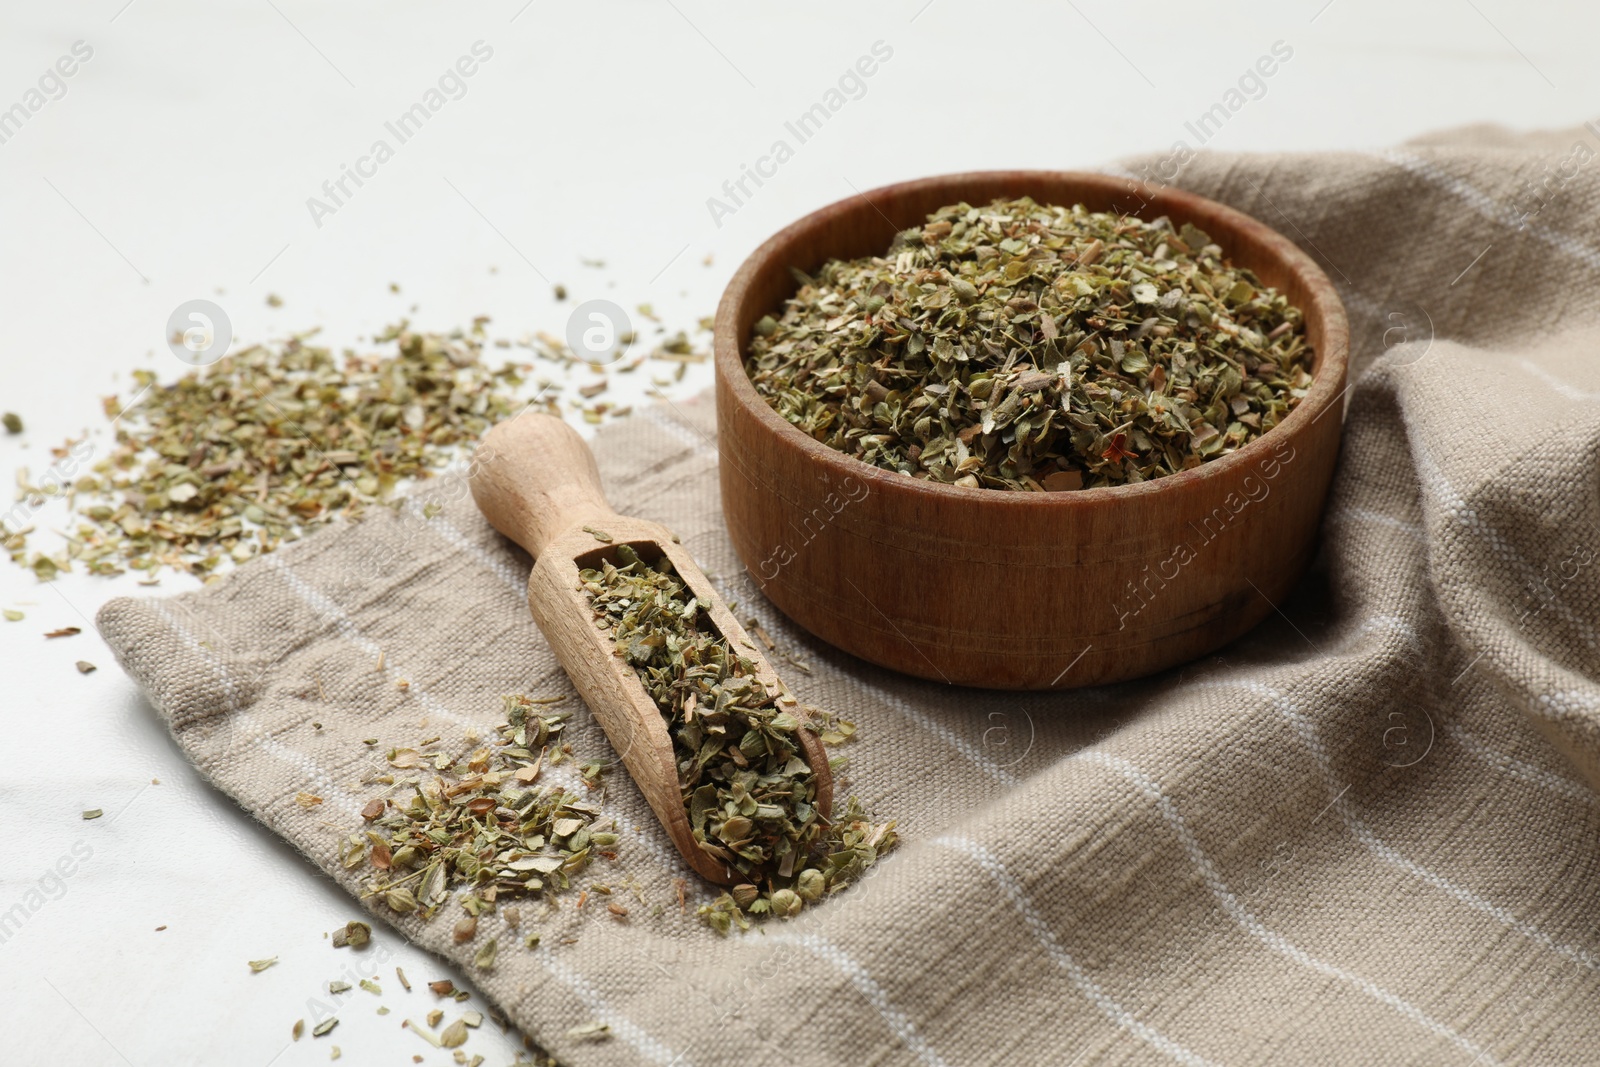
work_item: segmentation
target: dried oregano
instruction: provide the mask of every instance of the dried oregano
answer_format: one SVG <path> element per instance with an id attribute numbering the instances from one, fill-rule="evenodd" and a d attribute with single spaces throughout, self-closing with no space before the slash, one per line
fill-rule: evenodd
<path id="1" fill-rule="evenodd" d="M 1011 490 L 1066 490 L 1136 482 L 1191 468 L 1236 449 L 1279 423 L 1310 389 L 1310 356 L 1301 311 L 1247 270 L 1230 264 L 1212 238 L 1194 226 L 1039 204 L 1027 198 L 976 207 L 963 203 L 941 209 L 895 238 L 886 256 L 826 263 L 813 279 L 796 270 L 800 288 L 779 317 L 757 322 L 746 362 L 753 385 L 779 414 L 821 442 L 881 468 L 954 485 Z"/>
<path id="2" fill-rule="evenodd" d="M 25 540 L 17 531 L 0 531 L 12 556 L 48 578 L 79 560 L 91 573 L 114 574 L 125 568 L 153 573 L 165 566 L 206 575 L 225 561 L 244 562 L 337 517 L 358 517 L 366 508 L 391 500 L 400 484 L 442 467 L 498 420 L 517 410 L 516 390 L 522 383 L 519 365 L 507 363 L 495 370 L 482 362 L 483 322 L 480 318 L 471 330 L 429 335 L 397 323 L 373 340 L 391 351 L 361 356 L 347 349 L 341 357 L 310 342 L 315 330 L 272 345 L 254 345 L 168 384 L 157 384 L 151 371 L 135 371 L 136 401 L 124 411 L 116 397 L 106 398 L 107 415 L 117 419 L 113 450 L 67 488 L 80 520 L 64 553 L 25 560 Z M 22 499 L 52 495 L 44 489 L 23 484 Z"/>
<path id="3" fill-rule="evenodd" d="M 355 949 L 363 948 L 371 941 L 371 926 L 359 921 L 351 921 L 332 933 L 332 944 L 334 948 L 340 948 L 349 947 Z"/>
<path id="4" fill-rule="evenodd" d="M 687 366 L 708 359 L 681 332 L 615 367 L 583 361 L 559 338 L 541 331 L 491 341 L 494 348 L 516 352 L 518 361 L 490 367 L 485 316 L 466 329 L 426 334 L 401 321 L 373 338 L 376 351 L 335 353 L 312 342 L 317 330 L 246 348 L 168 384 L 157 384 L 155 373 L 137 370 L 128 397 L 106 397 L 104 409 L 115 425 L 115 442 L 108 456 L 87 435 L 50 450 L 55 462 L 40 474 L 18 471 L 15 505 L 0 515 L 0 548 L 46 581 L 79 562 L 92 573 L 117 574 L 128 568 L 153 575 L 165 566 L 211 578 L 232 564 L 245 562 L 337 517 L 357 518 L 374 504 L 395 505 L 407 481 L 425 476 L 464 453 L 490 425 L 532 400 L 540 409 L 559 414 L 563 390 L 586 380 L 564 404 L 591 425 L 628 414 L 632 406 L 591 399 L 606 389 L 609 374 L 633 374 L 649 360 L 676 364 L 676 377 L 652 377 L 651 395 L 681 379 Z M 64 497 L 77 516 L 60 551 L 29 551 L 30 519 L 49 499 Z M 7 415 L 6 427 L 21 431 L 21 421 Z M 552 373 L 533 375 L 539 362 Z"/>
<path id="5" fill-rule="evenodd" d="M 730 647 L 665 558 L 650 565 L 625 543 L 615 550 L 616 560 L 579 573 L 599 627 L 610 634 L 620 655 L 632 666 L 665 719 L 673 743 L 682 795 L 698 846 L 747 879 L 699 912 L 706 921 L 725 934 L 732 924 L 746 925 L 745 913 L 792 916 L 827 893 L 844 887 L 895 843 L 894 823 L 870 823 L 853 797 L 829 822 L 816 807 L 816 780 L 799 747 L 802 707 L 788 691 L 771 692 L 756 675 L 756 664 Z"/>
<path id="6" fill-rule="evenodd" d="M 388 787 L 361 811 L 368 828 L 348 836 L 341 854 L 345 866 L 371 868 L 365 896 L 382 898 L 390 911 L 399 914 L 419 913 L 429 919 L 455 896 L 466 913 L 455 940 L 470 941 L 477 931 L 476 917 L 506 899 L 558 892 L 597 855 L 611 857 L 618 838 L 614 823 L 600 826 L 598 804 L 561 786 L 540 782 L 548 767 L 572 761 L 571 749 L 560 739 L 570 713 L 541 710 L 547 703 L 516 695 L 505 697 L 507 721 L 499 730 L 499 742 L 458 755 L 431 750 L 439 738 L 387 752 L 388 767 L 413 774 L 378 773 L 369 780 Z M 578 780 L 588 789 L 601 783 L 600 763 L 580 764 Z"/>
<path id="7" fill-rule="evenodd" d="M 372 504 L 393 502 L 399 487 L 449 463 L 496 421 L 522 408 L 521 394 L 536 388 L 539 406 L 556 413 L 563 380 L 524 381 L 535 364 L 511 361 L 492 369 L 485 358 L 487 318 L 478 318 L 470 329 L 441 334 L 416 332 L 400 322 L 373 339 L 379 351 L 360 355 L 348 348 L 339 356 L 310 342 L 317 330 L 245 349 L 169 384 L 156 384 L 153 372 L 137 371 L 126 411 L 117 397 L 106 398 L 106 414 L 116 420 L 116 445 L 86 475 L 64 478 L 53 467 L 37 484 L 19 472 L 17 502 L 0 536 L 11 557 L 49 579 L 79 560 L 91 573 L 116 574 L 125 568 L 155 573 L 165 566 L 207 575 L 231 561 L 246 561 L 337 517 L 358 517 Z M 17 520 L 56 495 L 68 497 L 80 521 L 64 551 L 27 553 L 27 532 Z M 515 344 L 567 374 L 588 368 L 550 334 L 527 334 Z M 79 439 L 52 451 L 76 475 L 78 462 L 94 454 L 92 443 Z M 591 424 L 627 414 L 628 407 L 573 402 Z M 683 361 L 669 341 L 653 358 Z M 641 356 L 615 371 L 632 372 L 648 357 Z"/>

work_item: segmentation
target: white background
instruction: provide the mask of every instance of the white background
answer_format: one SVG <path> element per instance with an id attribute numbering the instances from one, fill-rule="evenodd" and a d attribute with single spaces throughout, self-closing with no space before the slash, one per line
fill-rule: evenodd
<path id="1" fill-rule="evenodd" d="M 426 328 L 447 328 L 489 313 L 496 335 L 564 331 L 569 308 L 590 296 L 653 305 L 673 331 L 709 314 L 738 261 L 770 233 L 815 207 L 900 178 L 989 167 L 1093 167 L 1128 153 L 1166 149 L 1279 40 L 1294 54 L 1208 145 L 1219 150 L 1373 149 L 1441 126 L 1488 120 L 1526 129 L 1572 124 L 1594 117 L 1600 11 L 1580 2 L 1299 0 L 1238 4 L 896 0 L 761 5 L 693 0 L 318 3 L 307 0 L 126 1 L 6 3 L 0 43 L 0 110 L 13 104 L 79 39 L 94 56 L 0 151 L 0 409 L 20 412 L 28 432 L 0 440 L 0 471 L 47 466 L 49 446 L 104 424 L 99 397 L 126 388 L 132 367 L 183 372 L 164 344 L 168 313 L 196 296 L 221 303 L 244 342 L 318 325 L 342 344 L 407 313 Z M 398 1026 L 433 1005 L 421 982 L 454 972 L 381 929 L 383 999 L 352 992 L 332 1037 L 288 1045 L 290 1028 L 347 961 L 322 935 L 360 913 L 339 889 L 190 770 L 149 706 L 120 671 L 88 621 L 110 596 L 181 591 L 195 583 L 168 576 L 158 591 L 72 573 L 47 586 L 0 558 L 0 606 L 25 610 L 25 621 L 0 625 L 0 913 L 13 906 L 75 845 L 93 854 L 0 948 L 1 1063 L 261 1066 L 324 1063 L 336 1042 L 353 1065 L 450 1061 Z M 494 50 L 466 87 L 319 228 L 305 202 L 358 157 L 458 59 L 480 40 Z M 878 40 L 894 51 L 854 98 L 719 227 L 705 201 L 760 156 Z M 512 1061 L 517 1041 L 486 1025 L 467 1045 L 492 1067 Z M 62 513 L 46 509 L 35 542 L 53 551 Z M 709 367 L 697 367 L 676 395 L 709 385 Z M 420 988 L 407 998 L 393 980 L 398 962 Z M 85 634 L 46 642 L 42 631 L 70 624 Z M 252 976 L 246 960 L 276 955 L 279 966 Z M 553 301 L 553 282 L 572 290 L 568 304 Z M 102 668 L 80 677 L 77 658 Z"/>

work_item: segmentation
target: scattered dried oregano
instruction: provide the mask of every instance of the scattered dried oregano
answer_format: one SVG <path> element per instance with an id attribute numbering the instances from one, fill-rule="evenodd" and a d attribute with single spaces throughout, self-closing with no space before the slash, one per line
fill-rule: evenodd
<path id="1" fill-rule="evenodd" d="M 1230 264 L 1208 234 L 1191 225 L 1043 205 L 1026 198 L 976 207 L 963 203 L 934 212 L 925 224 L 899 233 L 885 256 L 826 263 L 813 278 L 796 271 L 800 287 L 781 315 L 757 322 L 746 362 L 752 384 L 779 414 L 821 442 L 881 468 L 939 482 L 992 489 L 1061 491 L 1142 481 L 1193 467 L 1234 450 L 1278 424 L 1310 389 L 1310 356 L 1301 311 L 1247 270 Z"/>
<path id="2" fill-rule="evenodd" d="M 396 770 L 422 772 L 414 775 L 378 774 L 370 780 L 389 787 L 362 810 L 369 829 L 349 835 L 342 854 L 347 869 L 366 864 L 372 871 L 365 896 L 381 896 L 392 912 L 431 917 L 460 889 L 459 901 L 467 913 L 456 931 L 462 943 L 476 936 L 476 917 L 507 899 L 559 892 L 598 855 L 610 857 L 619 836 L 613 824 L 598 826 L 599 805 L 558 785 L 540 783 L 547 768 L 572 760 L 571 747 L 560 738 L 571 713 L 548 711 L 547 706 L 520 694 L 505 697 L 507 723 L 499 728 L 499 742 L 459 755 L 428 751 L 439 739 L 388 752 L 387 763 Z M 600 763 L 579 764 L 577 779 L 590 789 L 602 783 Z M 492 949 L 486 958 L 480 950 L 480 966 L 493 967 Z"/>
<path id="3" fill-rule="evenodd" d="M 168 384 L 156 384 L 153 371 L 135 371 L 135 391 L 125 412 L 116 396 L 105 399 L 106 414 L 117 419 L 115 448 L 64 489 L 80 520 L 63 552 L 27 558 L 25 532 L 0 528 L 11 557 L 48 578 L 80 561 L 91 573 L 156 572 L 165 567 L 207 575 L 228 560 L 245 562 L 338 517 L 359 517 L 367 507 L 392 502 L 401 483 L 445 466 L 497 421 L 517 410 L 516 391 L 528 366 L 507 363 L 494 370 L 483 362 L 484 318 L 470 330 L 439 334 L 413 332 L 402 322 L 373 339 L 385 351 L 363 355 L 347 349 L 341 356 L 309 342 L 316 330 L 271 345 L 254 345 Z M 42 488 L 22 483 L 18 499 L 33 500 L 63 492 L 55 483 Z"/>
<path id="4" fill-rule="evenodd" d="M 334 948 L 348 947 L 353 948 L 362 948 L 370 942 L 371 936 L 371 928 L 368 924 L 358 921 L 352 921 L 332 934 L 332 944 Z"/>
<path id="5" fill-rule="evenodd" d="M 632 666 L 665 719 L 674 747 L 683 799 L 698 846 L 748 880 L 699 910 L 700 915 L 723 934 L 735 923 L 746 927 L 745 914 L 792 916 L 827 893 L 843 888 L 896 842 L 893 823 L 870 823 L 853 797 L 829 822 L 816 807 L 816 779 L 798 747 L 802 707 L 786 689 L 771 693 L 756 675 L 756 663 L 729 646 L 665 559 L 648 564 L 627 544 L 616 548 L 616 560 L 579 573 L 598 625 L 610 634 L 620 655 Z"/>
<path id="6" fill-rule="evenodd" d="M 280 341 L 251 345 L 173 382 L 158 384 L 152 371 L 136 371 L 127 397 L 106 397 L 104 407 L 116 430 L 111 454 L 86 436 L 50 450 L 55 463 L 38 475 L 20 469 L 14 506 L 0 516 L 0 548 L 46 581 L 79 563 L 92 573 L 146 572 L 148 585 L 164 566 L 210 578 L 233 563 L 245 562 L 338 517 L 356 518 L 376 504 L 395 505 L 405 483 L 444 466 L 477 442 L 486 428 L 525 405 L 559 414 L 564 406 L 591 424 L 626 416 L 632 406 L 593 398 L 606 390 L 609 374 L 632 374 L 651 360 L 676 365 L 674 376 L 651 376 L 651 396 L 683 379 L 687 366 L 709 359 L 682 332 L 614 367 L 583 360 L 560 338 L 542 331 L 489 341 L 481 316 L 469 328 L 442 333 L 417 332 L 401 321 L 372 339 L 376 351 L 338 353 L 312 343 L 316 329 Z M 59 551 L 29 551 L 32 515 L 52 498 L 64 498 L 77 517 Z M 485 358 L 490 345 L 519 357 L 493 370 Z M 2 420 L 8 432 L 21 432 L 21 419 L 8 413 Z M 618 339 L 630 345 L 640 339 L 628 329 Z M 576 386 L 577 398 L 559 399 L 568 386 Z M 712 320 L 701 319 L 698 330 L 709 334 Z M 534 374 L 541 362 L 550 374 Z"/>

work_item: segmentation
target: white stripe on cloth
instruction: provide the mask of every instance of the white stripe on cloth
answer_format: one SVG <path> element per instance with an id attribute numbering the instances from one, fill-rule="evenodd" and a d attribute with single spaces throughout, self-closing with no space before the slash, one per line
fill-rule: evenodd
<path id="1" fill-rule="evenodd" d="M 376 663 L 381 653 L 383 661 L 382 674 L 394 685 L 406 677 L 389 658 L 381 646 L 363 634 L 344 611 L 333 601 L 291 570 L 279 555 L 274 553 L 263 557 L 266 563 L 279 572 L 289 588 L 318 616 L 331 621 L 340 636 L 373 658 Z M 484 734 L 493 733 L 490 726 L 449 710 L 436 698 L 413 682 L 409 682 L 405 693 L 418 700 L 430 714 L 464 727 L 470 727 Z"/>
<path id="2" fill-rule="evenodd" d="M 1444 731 L 1451 739 L 1480 760 L 1512 777 L 1591 807 L 1600 804 L 1600 798 L 1587 786 L 1580 782 L 1538 767 L 1499 751 L 1470 734 L 1457 721 L 1449 720 L 1444 724 Z"/>
<path id="3" fill-rule="evenodd" d="M 541 944 L 533 954 L 552 976 L 566 985 L 590 1010 L 595 1020 L 610 1026 L 610 1033 L 621 1037 L 647 1059 L 663 1067 L 693 1067 L 686 1052 L 676 1052 L 611 1006 L 590 981 L 577 971 L 556 958 L 548 948 Z"/>
<path id="4" fill-rule="evenodd" d="M 1345 507 L 1329 513 L 1328 522 L 1360 521 L 1387 526 L 1405 533 L 1417 542 L 1426 546 L 1427 542 L 1425 531 L 1420 525 L 1396 518 L 1370 509 L 1355 507 Z"/>
<path id="5" fill-rule="evenodd" d="M 1413 653 L 1422 654 L 1425 650 L 1425 645 L 1416 631 L 1403 617 L 1390 613 L 1377 613 L 1366 617 L 1337 644 L 1328 646 L 1331 651 L 1345 652 L 1362 639 L 1373 633 L 1392 633 L 1398 635 L 1409 647 Z"/>
<path id="6" fill-rule="evenodd" d="M 1011 903 L 1021 915 L 1027 928 L 1055 964 L 1066 973 L 1071 982 L 1100 1012 L 1121 1029 L 1133 1035 L 1169 1057 L 1190 1067 L 1210 1067 L 1212 1063 L 1138 1019 L 1103 990 L 1064 949 L 1053 931 L 1031 902 L 1022 886 L 991 851 L 977 843 L 959 836 L 944 836 L 933 840 L 931 844 L 956 850 L 970 856 L 999 885 Z"/>
<path id="7" fill-rule="evenodd" d="M 247 730 L 246 739 L 271 757 L 305 774 L 308 783 L 315 785 L 320 795 L 330 798 L 353 819 L 360 818 L 361 803 L 330 778 L 316 762 L 302 753 L 292 750 L 271 738 L 262 724 L 245 711 L 236 686 L 219 656 L 199 641 L 171 613 L 166 604 L 159 600 L 150 600 L 149 605 L 175 635 L 195 654 L 213 668 L 227 698 L 230 728 L 235 722 Z"/>
<path id="8" fill-rule="evenodd" d="M 1476 1057 L 1475 1063 L 1494 1064 L 1498 1062 L 1487 1050 L 1402 998 L 1362 976 L 1317 958 L 1266 926 L 1236 898 L 1192 833 L 1172 802 L 1149 776 L 1127 760 L 1097 751 L 1087 751 L 1076 757 L 1088 762 L 1099 763 L 1121 775 L 1154 803 L 1223 910 L 1243 930 L 1275 952 L 1306 968 L 1344 983 L 1388 1007 L 1406 1018 Z"/>
<path id="9" fill-rule="evenodd" d="M 1588 951 L 1558 942 L 1553 937 L 1471 890 L 1459 885 L 1406 857 L 1385 842 L 1362 820 L 1354 814 L 1351 802 L 1347 799 L 1348 785 L 1340 783 L 1333 769 L 1329 754 L 1311 721 L 1281 692 L 1260 682 L 1240 681 L 1206 683 L 1205 688 L 1219 689 L 1232 688 L 1241 689 L 1267 699 L 1284 717 L 1311 755 L 1330 798 L 1330 805 L 1353 836 L 1378 859 L 1424 882 L 1530 940 L 1583 967 L 1600 972 L 1600 959 Z"/>
<path id="10" fill-rule="evenodd" d="M 1567 399 L 1580 402 L 1586 402 L 1600 399 L 1600 392 L 1584 391 L 1565 382 L 1531 360 L 1524 358 L 1520 358 L 1515 361 L 1524 371 L 1537 378 L 1560 395 Z"/>
<path id="11" fill-rule="evenodd" d="M 862 965 L 837 946 L 817 935 L 793 935 L 780 932 L 767 935 L 770 941 L 793 944 L 814 954 L 843 974 L 880 1015 L 891 1030 L 918 1060 L 929 1067 L 947 1067 L 946 1061 L 931 1047 L 909 1018 L 892 1004 L 886 992 Z"/>
<path id="12" fill-rule="evenodd" d="M 1526 584 L 1535 586 L 1540 576 L 1496 529 L 1481 518 L 1456 491 L 1419 439 L 1413 437 L 1413 453 L 1418 474 L 1424 488 L 1436 501 L 1445 514 L 1478 536 Z M 1592 650 L 1597 644 L 1594 630 L 1586 621 L 1573 614 L 1569 607 L 1558 599 L 1554 605 L 1556 610 L 1579 635 Z"/>
<path id="13" fill-rule="evenodd" d="M 885 690 L 867 683 L 858 677 L 838 671 L 834 672 L 839 679 L 852 687 L 869 693 L 927 732 L 932 734 L 967 758 L 975 767 L 999 783 L 1008 787 L 1020 784 L 1021 778 L 984 754 L 980 747 L 961 737 L 953 730 L 922 712 L 907 701 Z"/>
<path id="14" fill-rule="evenodd" d="M 1434 186 L 1450 193 L 1463 201 L 1482 217 L 1504 228 L 1524 232 L 1545 244 L 1592 268 L 1600 268 L 1600 251 L 1568 235 L 1541 225 L 1525 222 L 1508 206 L 1419 156 L 1395 149 L 1372 152 L 1371 156 L 1398 167 Z"/>
<path id="15" fill-rule="evenodd" d="M 660 410 L 659 405 L 649 405 L 642 410 L 648 420 L 682 443 L 692 452 L 704 454 L 709 453 L 718 455 L 720 460 L 720 452 L 714 441 L 705 432 L 669 416 Z"/>
<path id="16" fill-rule="evenodd" d="M 413 498 L 408 496 L 402 510 L 418 519 L 439 536 L 454 546 L 470 554 L 509 586 L 519 600 L 526 601 L 529 577 L 504 558 L 493 555 L 472 541 L 452 524 L 440 517 L 429 518 Z"/>

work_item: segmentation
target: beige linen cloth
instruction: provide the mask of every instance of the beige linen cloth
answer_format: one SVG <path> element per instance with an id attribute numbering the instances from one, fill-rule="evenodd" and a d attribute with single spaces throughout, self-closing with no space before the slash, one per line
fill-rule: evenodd
<path id="1" fill-rule="evenodd" d="M 956 689 L 874 669 L 799 632 L 763 600 L 731 551 L 719 513 L 714 417 L 709 398 L 654 409 L 601 431 L 594 445 L 615 507 L 672 526 L 744 617 L 757 616 L 780 646 L 773 663 L 802 698 L 860 723 L 846 783 L 877 814 L 898 818 L 905 844 L 866 881 L 796 919 L 722 939 L 692 914 L 711 892 L 691 877 L 686 915 L 673 886 L 686 872 L 625 775 L 613 776 L 603 804 L 626 828 L 617 863 L 598 862 L 591 878 L 640 888 L 625 923 L 568 896 L 531 951 L 500 916 L 485 916 L 472 943 L 451 944 L 452 919 L 380 918 L 465 967 L 521 1027 L 571 1065 L 933 1064 L 1550 1064 L 1600 1061 L 1600 402 L 1600 143 L 1588 129 L 1528 137 L 1470 129 L 1375 153 L 1197 157 L 1175 183 L 1244 210 L 1298 241 L 1335 280 L 1351 315 L 1355 350 L 1346 435 L 1316 564 L 1280 612 L 1218 655 L 1137 683 L 1039 696 Z M 571 693 L 523 603 L 529 559 L 493 533 L 453 477 L 429 484 L 402 513 L 319 533 L 194 595 L 110 602 L 100 629 L 203 774 L 353 892 L 366 872 L 342 870 L 337 849 L 375 788 L 358 784 L 389 747 L 496 725 L 504 692 Z M 573 732 L 580 749 L 604 757 L 607 744 L 581 705 Z M 497 969 L 475 973 L 472 955 L 491 936 L 501 939 Z M 607 1023 L 603 1041 L 569 1038 L 569 1028 Z M 295 802 L 302 790 L 327 799 L 311 812 Z"/>

